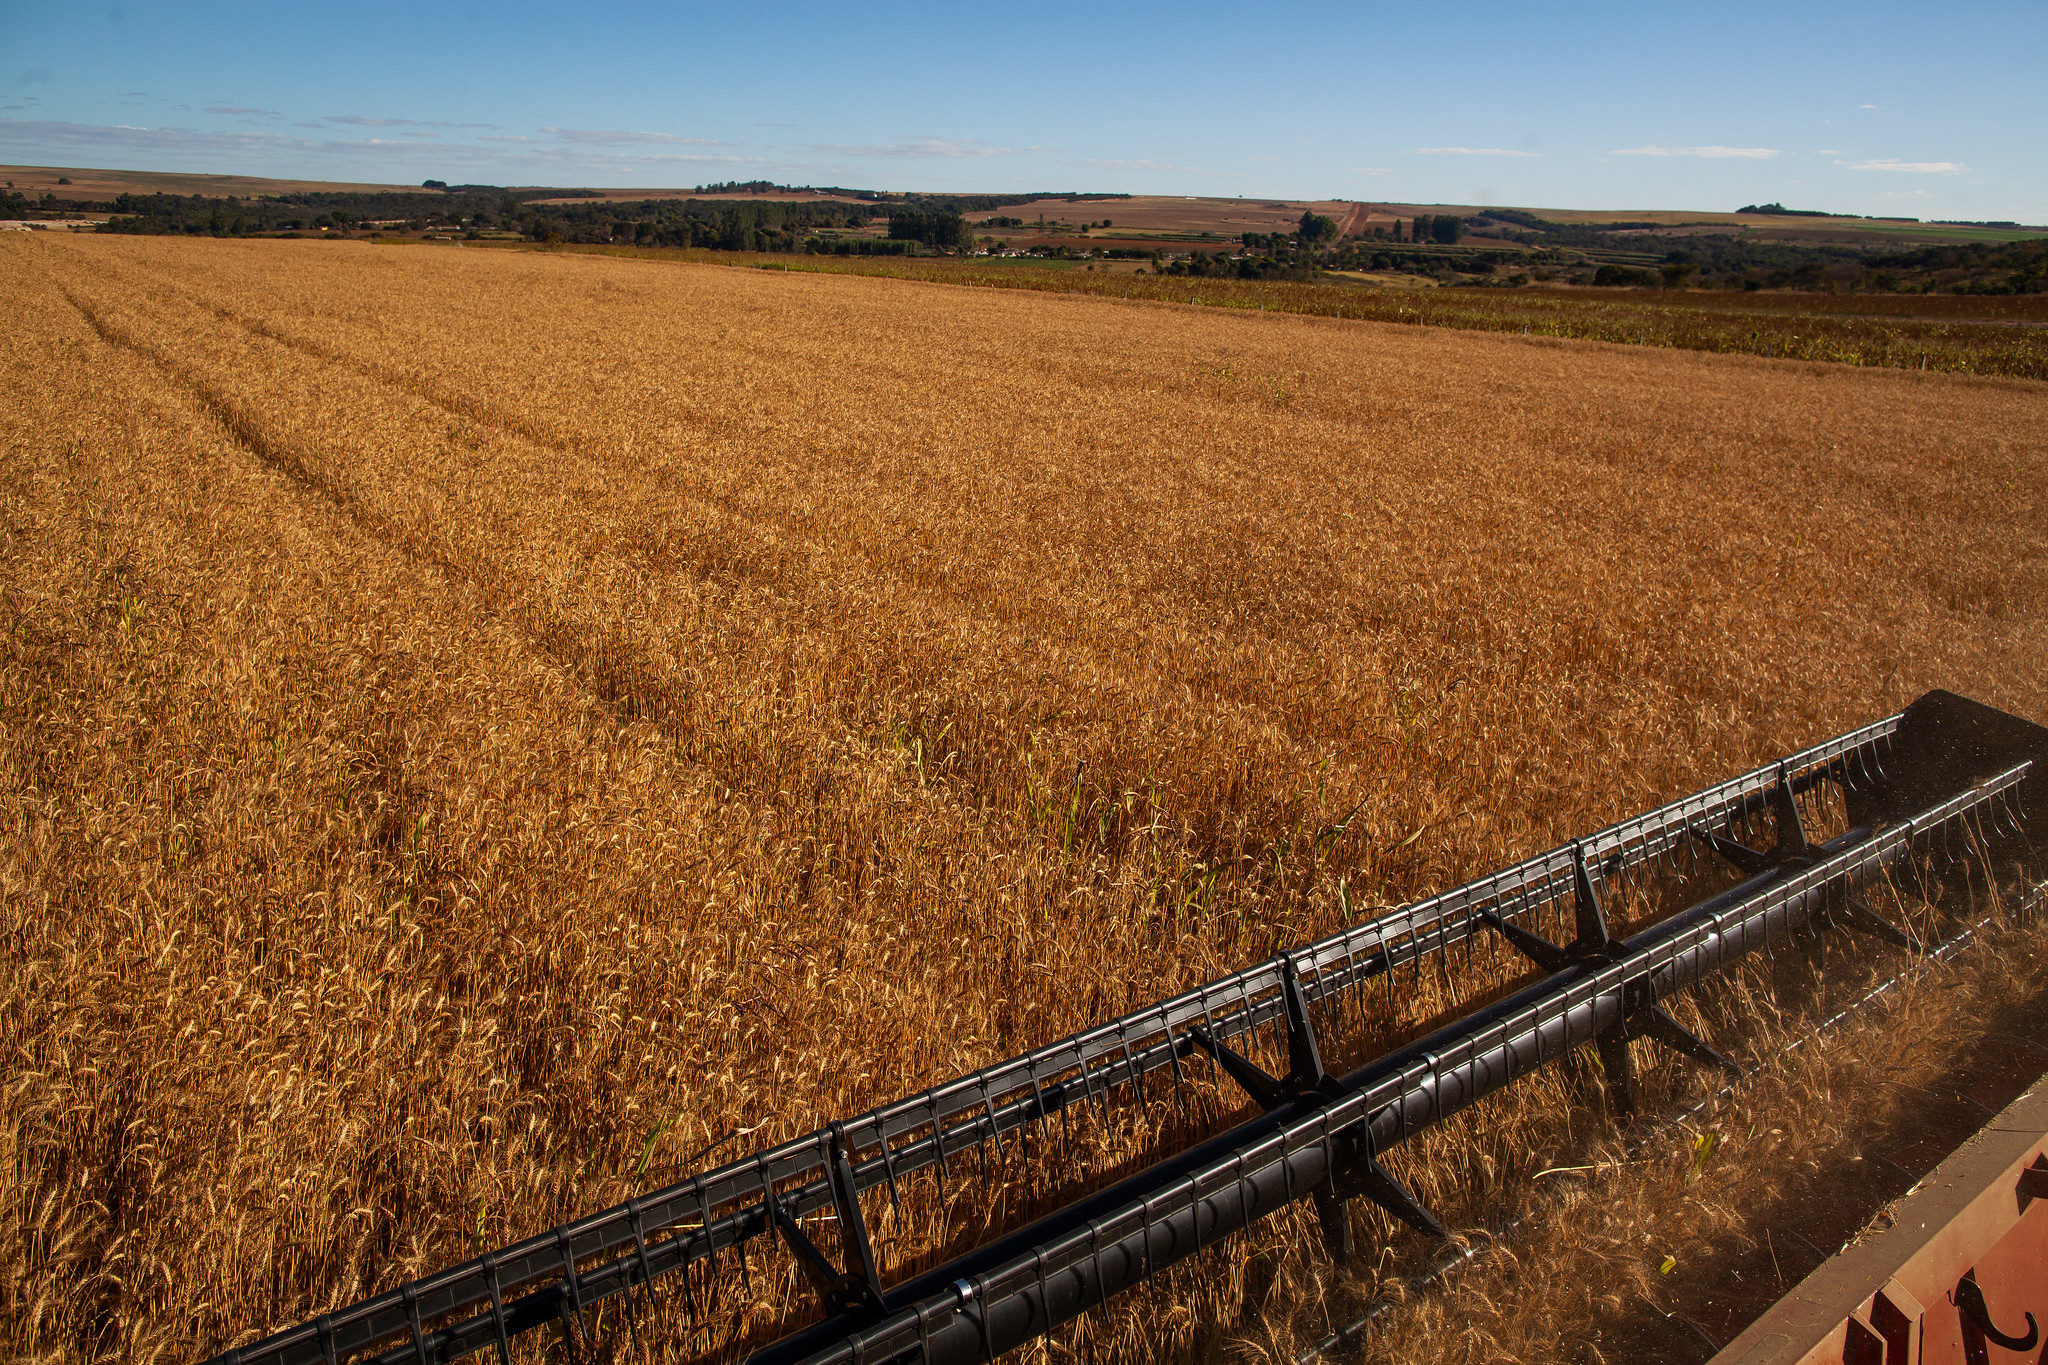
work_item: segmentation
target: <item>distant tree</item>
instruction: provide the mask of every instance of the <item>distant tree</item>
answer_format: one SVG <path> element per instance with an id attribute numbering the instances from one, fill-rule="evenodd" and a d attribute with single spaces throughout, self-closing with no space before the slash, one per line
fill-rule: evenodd
<path id="1" fill-rule="evenodd" d="M 1835 293 L 1836 285 L 1823 264 L 1816 261 L 1808 261 L 1792 272 L 1790 283 L 1795 289 Z"/>
<path id="2" fill-rule="evenodd" d="M 1633 287 L 1655 284 L 1658 277 L 1648 271 L 1611 264 L 1603 264 L 1597 270 L 1591 282 L 1599 287 Z"/>
<path id="3" fill-rule="evenodd" d="M 444 190 L 448 188 L 447 182 L 441 180 L 429 179 L 422 182 L 422 188 Z"/>
<path id="4" fill-rule="evenodd" d="M 940 248 L 958 248 L 970 244 L 971 233 L 965 219 L 958 213 L 899 208 L 891 211 L 889 222 L 889 237 L 896 240 L 913 241 Z"/>
<path id="5" fill-rule="evenodd" d="M 1431 228 L 1432 239 L 1441 244 L 1454 245 L 1462 238 L 1464 226 L 1462 219 L 1451 215 L 1437 215 L 1432 219 Z"/>
<path id="6" fill-rule="evenodd" d="M 1417 244 L 1430 240 L 1433 232 L 1433 219 L 1431 215 L 1419 214 L 1411 222 L 1411 240 Z"/>
<path id="7" fill-rule="evenodd" d="M 1298 234 L 1303 243 L 1312 244 L 1334 240 L 1338 233 L 1338 226 L 1333 219 L 1315 213 L 1311 210 L 1304 210 L 1299 223 Z"/>

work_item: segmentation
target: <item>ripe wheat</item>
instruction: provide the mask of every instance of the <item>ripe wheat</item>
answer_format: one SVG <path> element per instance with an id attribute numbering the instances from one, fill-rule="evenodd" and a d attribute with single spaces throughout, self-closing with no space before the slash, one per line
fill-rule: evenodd
<path id="1" fill-rule="evenodd" d="M 1878 371 L 877 279 L 669 266 L 582 256 L 27 236 L 0 239 L 7 397 L 0 407 L 0 1030 L 7 1058 L 0 1104 L 0 1350 L 27 1359 L 194 1358 L 661 1182 L 701 1156 L 796 1133 L 1266 955 L 1356 914 L 1442 886 L 1947 686 L 2025 716 L 2048 716 L 2048 390 L 2033 381 Z M 1097 1333 L 1128 1357 L 1209 1349 L 1272 1285 L 1248 1260 L 1218 1275 L 1192 1267 Z M 1431 1146 L 1413 1177 L 1448 1204 L 1474 1160 L 1517 1169 L 1545 1121 L 1536 1103 L 1479 1158 Z M 761 1323 L 804 1298 L 788 1267 L 752 1281 Z M 734 1348 L 682 1333 L 679 1353 Z"/>

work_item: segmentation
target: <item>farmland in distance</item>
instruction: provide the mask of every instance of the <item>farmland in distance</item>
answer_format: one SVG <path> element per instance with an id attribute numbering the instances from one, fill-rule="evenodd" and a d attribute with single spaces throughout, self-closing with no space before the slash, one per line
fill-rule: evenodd
<path id="1" fill-rule="evenodd" d="M 752 1145 L 810 1128 L 1274 952 L 1374 906 L 1410 899 L 1947 687 L 2032 719 L 2048 716 L 2048 387 L 2032 382 L 910 280 L 728 269 L 550 253 L 16 234 L 0 242 L 7 396 L 0 403 L 0 999 L 5 1351 L 29 1358 L 193 1358 L 647 1188 L 743 1130 Z M 1237 1330 L 1243 1276 L 1163 1324 L 1151 1346 L 1192 1352 Z"/>
<path id="2" fill-rule="evenodd" d="M 1309 315 L 1422 327 L 1444 327 L 1876 367 L 2048 379 L 2048 300 L 2040 295 L 1843 295 L 1714 291 L 1651 292 L 1625 288 L 1550 290 L 1439 289 L 1428 276 L 1358 273 L 1349 278 L 1335 271 L 1314 282 L 1141 275 L 1069 264 L 941 258 L 871 259 L 676 250 L 570 246 L 544 249 L 777 270 L 833 273 Z"/>

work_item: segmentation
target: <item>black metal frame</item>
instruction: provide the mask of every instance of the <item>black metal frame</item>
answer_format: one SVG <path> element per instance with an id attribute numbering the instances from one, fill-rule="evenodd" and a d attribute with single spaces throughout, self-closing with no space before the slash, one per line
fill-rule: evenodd
<path id="1" fill-rule="evenodd" d="M 691 1267 L 773 1229 L 792 1250 L 828 1311 L 826 1320 L 768 1349 L 762 1360 L 883 1359 L 907 1352 L 935 1361 L 977 1359 L 1037 1333 L 1298 1197 L 1314 1196 L 1334 1253 L 1350 1250 L 1343 1200 L 1363 1194 L 1425 1231 L 1441 1230 L 1377 1163 L 1379 1151 L 1587 1041 L 1598 1045 L 1619 1107 L 1628 1105 L 1627 1037 L 1648 1036 L 1709 1064 L 1727 1063 L 1663 1013 L 1659 998 L 1817 915 L 1904 940 L 1856 898 L 1856 886 L 1936 832 L 1991 808 L 2006 814 L 2008 829 L 1971 828 L 1974 839 L 2010 842 L 2020 831 L 2012 804 L 2034 760 L 2048 759 L 2048 732 L 1947 693 L 1934 693 L 1902 712 L 1524 862 L 1097 1027 L 221 1355 L 225 1365 L 337 1365 L 394 1338 L 378 1365 L 432 1365 L 492 1346 L 509 1362 L 509 1337 L 558 1321 L 577 1339 L 586 1309 L 681 1268 L 688 1297 Z M 858 1196 L 930 1167 L 944 1181 L 952 1157 L 1085 1104 L 1144 1097 L 1147 1077 L 1166 1070 L 1181 1084 L 1184 1057 L 1204 1050 L 1266 1109 L 1258 1118 L 886 1292 L 867 1239 Z M 1342 1079 L 1324 1073 L 1308 1011 L 1483 933 L 1498 933 L 1551 975 Z M 1599 891 L 1613 876 L 1705 849 L 1751 876 L 1737 887 L 1622 943 L 1609 937 Z M 1855 829 L 1823 845 L 1806 842 L 1799 799 L 1825 782 L 1841 789 Z M 1230 1046 L 1269 1026 L 1285 1044 L 1289 1075 L 1271 1078 Z M 828 1210 L 838 1218 L 850 1265 L 839 1271 L 800 1229 L 803 1217 Z M 1569 897 L 1577 934 L 1570 945 L 1552 944 L 1531 926 Z M 1776 836 L 1770 853 L 1752 846 L 1760 824 Z"/>

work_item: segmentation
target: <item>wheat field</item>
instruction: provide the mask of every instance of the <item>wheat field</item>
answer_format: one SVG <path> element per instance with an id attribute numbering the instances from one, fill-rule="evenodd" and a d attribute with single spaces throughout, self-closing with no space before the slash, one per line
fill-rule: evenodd
<path id="1" fill-rule="evenodd" d="M 195 1359 L 674 1177 L 721 1138 L 758 1144 L 808 1129 L 1266 956 L 1371 907 L 1414 898 L 1947 687 L 2036 720 L 2048 715 L 2048 385 L 872 278 L 763 272 L 563 254 L 9 234 L 0 240 L 0 629 L 0 1354 L 31 1361 Z M 1105 1340 L 1117 1359 L 1241 1349 L 1256 1276 L 1189 1272 Z"/>

